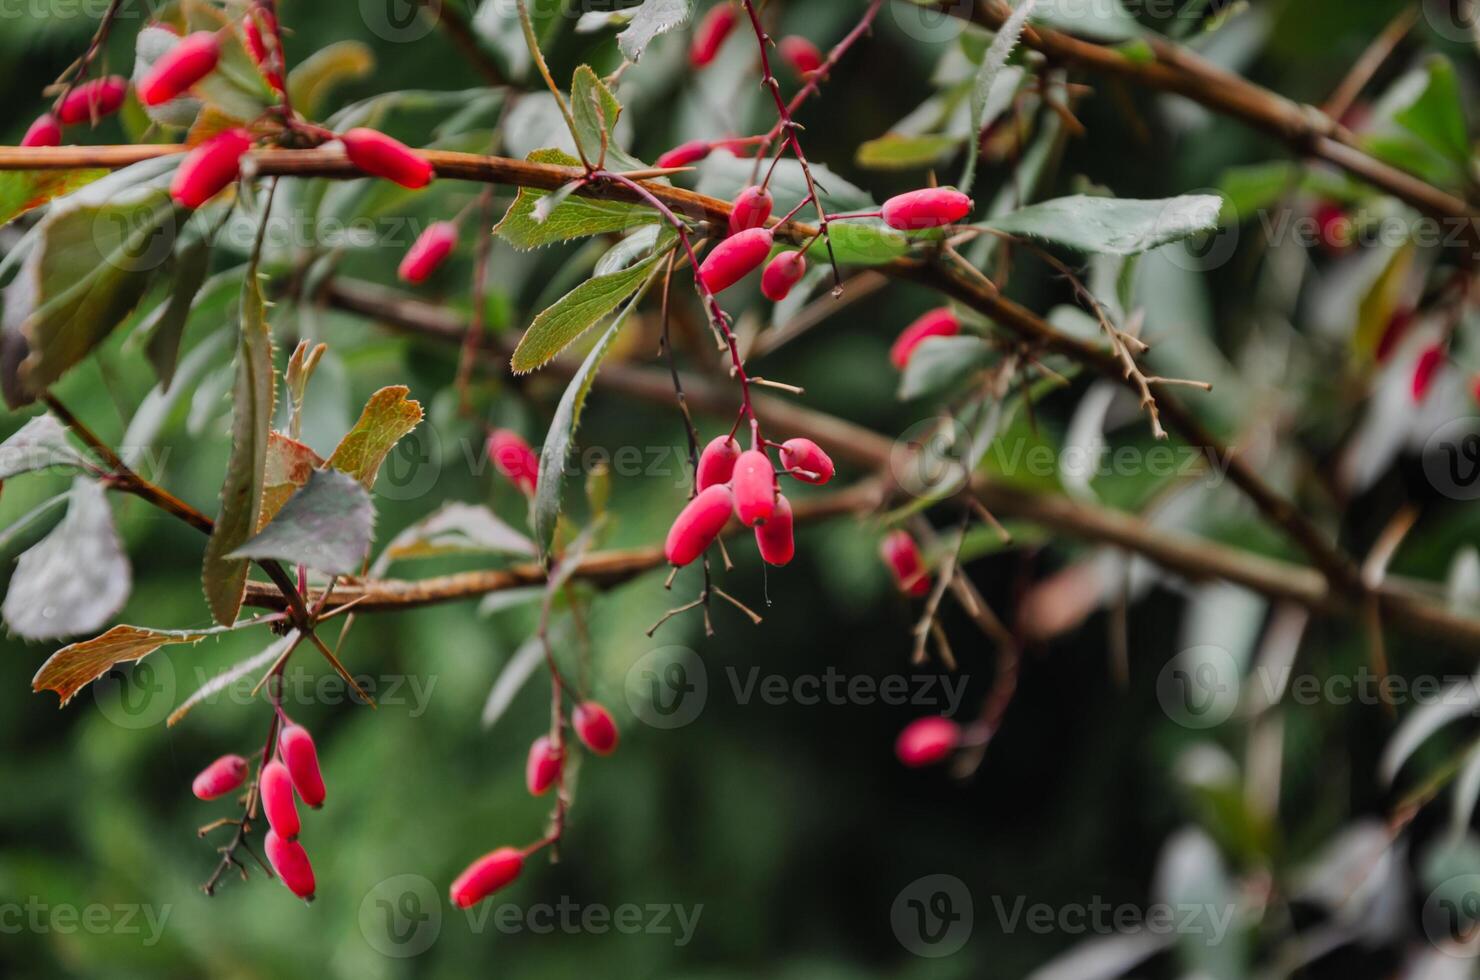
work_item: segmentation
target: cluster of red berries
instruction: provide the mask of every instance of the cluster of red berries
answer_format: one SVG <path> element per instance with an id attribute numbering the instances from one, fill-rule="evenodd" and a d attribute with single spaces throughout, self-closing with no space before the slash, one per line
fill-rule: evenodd
<path id="1" fill-rule="evenodd" d="M 664 553 L 671 564 L 680 568 L 693 562 L 707 550 L 728 523 L 732 513 L 743 525 L 754 529 L 759 552 L 766 562 L 777 567 L 786 565 L 794 558 L 794 516 L 790 502 L 779 492 L 777 471 L 763 444 L 744 452 L 732 434 L 714 438 L 700 454 L 696 474 L 696 494 L 673 522 L 667 537 Z M 824 485 L 834 476 L 834 465 L 826 453 L 813 441 L 797 437 L 777 446 L 783 473 L 807 484 Z"/>
<path id="2" fill-rule="evenodd" d="M 515 881 L 522 872 L 525 860 L 531 853 L 553 842 L 548 838 L 527 848 L 501 847 L 477 859 L 459 875 L 450 887 L 450 899 L 456 907 L 467 909 Z M 586 748 L 598 756 L 609 756 L 617 749 L 619 732 L 611 715 L 605 707 L 594 701 L 587 701 L 575 707 L 569 722 L 577 737 Z M 555 738 L 547 735 L 536 739 L 531 746 L 526 767 L 526 785 L 532 796 L 542 796 L 559 783 L 565 762 L 564 752 Z"/>
<path id="3" fill-rule="evenodd" d="M 259 775 L 257 791 L 263 813 L 270 825 L 264 840 L 264 851 L 273 869 L 294 894 L 312 902 L 316 887 L 313 869 L 299 838 L 301 826 L 294 795 L 312 810 L 322 808 L 326 794 L 314 741 L 307 729 L 295 724 L 285 723 L 276 741 L 274 754 L 264 764 Z M 198 799 L 210 801 L 237 790 L 247 781 L 250 766 L 240 755 L 227 755 L 216 760 L 195 778 L 192 789 Z"/>

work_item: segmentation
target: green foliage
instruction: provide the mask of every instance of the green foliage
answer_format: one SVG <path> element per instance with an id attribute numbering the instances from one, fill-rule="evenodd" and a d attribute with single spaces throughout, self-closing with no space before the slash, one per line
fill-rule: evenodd
<path id="1" fill-rule="evenodd" d="M 1216 228 L 1222 207 L 1221 198 L 1208 195 L 1194 195 L 1160 200 L 1132 200 L 1098 197 L 1076 196 L 1036 204 L 990 221 L 986 227 L 1051 242 L 1083 252 L 1133 256 Z"/>

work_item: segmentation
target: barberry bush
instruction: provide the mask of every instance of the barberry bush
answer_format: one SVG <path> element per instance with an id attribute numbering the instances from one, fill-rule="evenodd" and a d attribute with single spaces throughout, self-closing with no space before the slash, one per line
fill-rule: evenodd
<path id="1" fill-rule="evenodd" d="M 0 63 L 12 68 L 0 150 L 0 538 L 6 550 L 6 850 L 0 852 L 0 962 L 21 975 L 588 975 L 1199 977 L 1468 975 L 1480 945 L 1476 654 L 1480 642 L 1480 334 L 1475 309 L 1480 203 L 1469 97 L 1479 84 L 1472 5 L 1031 0 L 646 0 L 623 4 L 496 0 L 318 7 L 274 0 L 109 1 L 97 10 L 0 11 Z"/>

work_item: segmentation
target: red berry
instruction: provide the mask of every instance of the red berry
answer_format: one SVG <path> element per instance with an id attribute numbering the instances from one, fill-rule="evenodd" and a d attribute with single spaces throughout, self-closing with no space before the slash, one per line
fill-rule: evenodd
<path id="1" fill-rule="evenodd" d="M 265 764 L 260 777 L 260 792 L 263 811 L 272 829 L 285 840 L 290 841 L 297 839 L 301 828 L 299 817 L 294 799 L 291 777 L 287 768 L 282 762 L 275 759 Z"/>
<path id="2" fill-rule="evenodd" d="M 283 729 L 279 742 L 281 754 L 299 798 L 309 807 L 317 809 L 323 805 L 326 794 L 314 742 L 309 732 L 301 726 L 289 725 Z"/>
<path id="3" fill-rule="evenodd" d="M 123 104 L 128 88 L 127 80 L 120 76 L 108 76 L 79 84 L 72 89 L 62 101 L 57 113 L 60 123 L 67 125 L 77 124 L 91 120 L 95 114 L 99 118 L 115 113 Z"/>
<path id="4" fill-rule="evenodd" d="M 358 127 L 339 135 L 351 163 L 368 174 L 390 180 L 407 188 L 416 189 L 426 186 L 434 176 L 432 165 L 406 145 L 383 133 L 368 128 Z"/>
<path id="5" fill-rule="evenodd" d="M 897 369 L 901 370 L 905 368 L 917 347 L 925 340 L 932 337 L 954 336 L 960 332 L 961 324 L 954 312 L 948 308 L 940 308 L 926 313 L 909 325 L 898 337 L 890 349 L 890 360 Z"/>
<path id="6" fill-rule="evenodd" d="M 589 749 L 598 755 L 604 756 L 612 754 L 617 747 L 619 736 L 615 722 L 605 707 L 594 701 L 587 701 L 577 706 L 572 714 L 572 726 L 581 742 Z"/>
<path id="7" fill-rule="evenodd" d="M 698 139 L 686 142 L 665 152 L 657 159 L 656 164 L 659 168 L 672 168 L 685 167 L 703 160 L 709 156 L 713 145 L 707 140 Z"/>
<path id="8" fill-rule="evenodd" d="M 1415 402 L 1423 402 L 1429 393 L 1445 360 L 1446 354 L 1442 345 L 1434 345 L 1423 351 L 1416 364 L 1412 378 L 1412 397 Z"/>
<path id="9" fill-rule="evenodd" d="M 910 596 L 921 597 L 930 591 L 931 581 L 917 544 L 907 532 L 899 530 L 887 535 L 881 546 L 881 556 L 893 574 L 901 591 Z"/>
<path id="10" fill-rule="evenodd" d="M 749 229 L 763 227 L 772 214 L 774 201 L 769 191 L 758 186 L 751 186 L 742 191 L 734 200 L 729 218 L 729 230 L 732 235 Z"/>
<path id="11" fill-rule="evenodd" d="M 302 845 L 295 840 L 285 839 L 274 830 L 269 830 L 264 839 L 264 851 L 273 868 L 284 883 L 296 896 L 307 901 L 313 901 L 316 889 L 316 883 L 312 866 Z"/>
<path id="12" fill-rule="evenodd" d="M 1318 231 L 1319 241 L 1330 254 L 1338 254 L 1345 251 L 1353 244 L 1351 222 L 1342 206 L 1333 202 L 1323 202 L 1315 208 L 1314 216 Z"/>
<path id="13" fill-rule="evenodd" d="M 523 870 L 524 854 L 516 848 L 506 847 L 494 851 L 480 858 L 467 868 L 453 883 L 450 890 L 451 901 L 459 908 L 469 908 L 515 881 Z"/>
<path id="14" fill-rule="evenodd" d="M 398 274 L 403 281 L 414 284 L 422 283 L 442 264 L 455 247 L 458 237 L 458 225 L 448 221 L 432 223 L 420 235 L 407 252 L 399 267 Z"/>
<path id="15" fill-rule="evenodd" d="M 46 113 L 37 118 L 28 129 L 22 140 L 20 146 L 25 147 L 60 146 L 62 137 L 62 129 L 56 118 L 51 113 Z"/>
<path id="16" fill-rule="evenodd" d="M 541 736 L 535 740 L 531 746 L 526 765 L 526 782 L 529 792 L 535 796 L 542 796 L 559 779 L 563 766 L 561 754 L 555 749 L 553 742 L 549 736 Z"/>
<path id="17" fill-rule="evenodd" d="M 770 301 L 779 302 L 785 299 L 806 274 L 807 264 L 801 251 L 787 251 L 780 254 L 768 264 L 762 276 L 761 289 L 763 295 Z"/>
<path id="18" fill-rule="evenodd" d="M 1397 310 L 1393 313 L 1376 348 L 1375 355 L 1377 361 L 1382 364 L 1388 360 L 1407 334 L 1416 318 L 1416 313 L 1413 309 L 1405 307 Z"/>
<path id="19" fill-rule="evenodd" d="M 204 801 L 213 800 L 239 789 L 244 783 L 248 775 L 249 765 L 243 757 L 231 753 L 216 760 L 196 777 L 192 784 L 192 791 L 197 798 Z"/>
<path id="20" fill-rule="evenodd" d="M 759 227 L 743 231 L 724 240 L 713 249 L 701 264 L 699 276 L 705 287 L 711 293 L 716 294 L 734 285 L 764 263 L 770 254 L 774 241 L 771 231 Z"/>
<path id="21" fill-rule="evenodd" d="M 704 489 L 688 503 L 675 520 L 666 538 L 665 555 L 670 563 L 679 567 L 686 566 L 701 556 L 727 524 L 733 508 L 733 496 L 728 486 L 717 484 Z"/>
<path id="22" fill-rule="evenodd" d="M 497 470 L 527 496 L 533 497 L 536 489 L 539 471 L 539 459 L 527 442 L 516 433 L 506 429 L 498 429 L 491 434 L 487 443 L 487 453 Z"/>
<path id="23" fill-rule="evenodd" d="M 811 73 L 821 68 L 824 62 L 823 55 L 817 46 L 809 39 L 796 35 L 790 35 L 779 41 L 779 50 L 782 56 L 799 76 L 805 78 Z"/>
<path id="24" fill-rule="evenodd" d="M 794 519 L 792 507 L 784 495 L 777 494 L 775 508 L 769 520 L 755 528 L 755 533 L 758 549 L 764 561 L 774 566 L 785 566 L 793 559 L 795 551 L 793 531 L 794 527 Z"/>
<path id="25" fill-rule="evenodd" d="M 732 484 L 736 515 L 745 526 L 752 527 L 768 520 L 773 514 L 776 504 L 775 476 L 772 462 L 766 453 L 756 448 L 743 453 L 737 461 Z"/>
<path id="26" fill-rule="evenodd" d="M 902 730 L 896 742 L 896 754 L 900 762 L 908 767 L 917 768 L 932 765 L 943 760 L 961 744 L 962 733 L 960 725 L 944 717 L 925 717 L 912 722 Z"/>
<path id="27" fill-rule="evenodd" d="M 277 68 L 271 65 L 265 40 L 265 34 L 277 35 L 277 26 L 275 16 L 271 11 L 263 7 L 254 7 L 244 21 L 243 30 L 246 47 L 251 57 L 270 86 L 280 92 L 285 88 L 281 74 Z"/>
<path id="28" fill-rule="evenodd" d="M 741 452 L 740 444 L 730 435 L 718 436 L 707 444 L 699 457 L 696 474 L 697 489 L 702 491 L 716 485 L 729 483 L 733 474 L 735 463 Z"/>
<path id="29" fill-rule="evenodd" d="M 950 188 L 928 188 L 899 195 L 886 202 L 882 209 L 883 219 L 890 227 L 900 230 L 921 230 L 953 224 L 970 214 L 974 206 L 972 199 L 964 193 Z"/>
<path id="30" fill-rule="evenodd" d="M 190 151 L 177 169 L 171 184 L 171 195 L 181 205 L 190 208 L 197 208 L 235 181 L 240 173 L 240 160 L 253 144 L 250 135 L 244 129 L 233 129 L 217 134 Z"/>
<path id="31" fill-rule="evenodd" d="M 712 63 L 715 59 L 724 42 L 738 24 L 738 16 L 728 2 L 722 2 L 709 11 L 696 28 L 690 51 L 690 63 L 695 68 L 702 68 Z"/>
<path id="32" fill-rule="evenodd" d="M 215 32 L 199 31 L 186 36 L 158 59 L 137 85 L 137 91 L 142 103 L 147 106 L 158 106 L 180 96 L 215 69 L 220 56 L 220 46 Z"/>
<path id="33" fill-rule="evenodd" d="M 800 481 L 816 485 L 824 485 L 831 480 L 835 472 L 834 464 L 828 455 L 813 441 L 803 438 L 793 438 L 784 443 L 780 450 L 781 463 L 791 476 Z"/>

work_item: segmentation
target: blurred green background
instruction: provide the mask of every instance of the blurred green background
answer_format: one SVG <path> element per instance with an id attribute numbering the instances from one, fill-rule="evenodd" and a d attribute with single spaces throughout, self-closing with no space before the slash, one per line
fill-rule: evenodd
<path id="1" fill-rule="evenodd" d="M 910 631 L 918 612 L 895 593 L 877 557 L 878 523 L 841 521 L 802 532 L 795 564 L 764 579 L 748 546 L 724 586 L 766 614 L 759 628 L 719 605 L 714 639 L 691 614 L 646 640 L 645 628 L 698 586 L 685 574 L 671 595 L 655 572 L 591 601 L 592 691 L 619 716 L 622 750 L 584 765 L 560 864 L 534 859 L 521 882 L 470 917 L 446 905 L 446 885 L 478 853 L 540 836 L 548 806 L 523 790 L 524 750 L 547 722 L 548 684 L 539 671 L 491 730 L 479 724 L 490 686 L 535 625 L 532 606 L 480 616 L 476 602 L 358 619 L 342 654 L 383 700 L 378 711 L 354 704 L 309 649 L 294 657 L 286 709 L 317 735 L 330 794 L 324 811 L 306 814 L 303 839 L 318 872 L 319 899 L 307 908 L 260 874 L 201 895 L 216 855 L 194 830 L 234 808 L 192 799 L 190 778 L 219 753 L 254 751 L 268 719 L 265 703 L 230 697 L 167 729 L 162 716 L 206 677 L 267 645 L 265 630 L 160 652 L 135 671 L 99 684 L 62 711 L 28 682 L 52 646 L 6 641 L 0 658 L 0 974 L 9 977 L 419 977 L 926 978 L 1021 977 L 1090 935 L 1006 920 L 1020 901 L 1059 909 L 1095 901 L 1146 909 L 1165 841 L 1190 823 L 1204 827 L 1234 874 L 1281 877 L 1356 817 L 1383 815 L 1391 803 L 1373 773 L 1393 720 L 1377 707 L 1292 706 L 1283 717 L 1283 766 L 1273 827 L 1229 827 L 1224 799 L 1178 771 L 1193 746 L 1240 758 L 1250 735 L 1235 722 L 1206 732 L 1176 725 L 1157 698 L 1157 675 L 1186 639 L 1187 590 L 1159 584 L 1129 608 L 1129 676 L 1120 684 L 1111 656 L 1114 615 L 1100 610 L 1066 637 L 1028 652 L 1017 699 L 973 778 L 900 768 L 891 747 L 903 724 L 946 705 L 762 703 L 736 694 L 749 677 L 912 677 Z M 480 379 L 477 423 L 458 418 L 450 386 L 456 355 L 341 314 L 282 305 L 272 316 L 282 351 L 299 335 L 328 341 L 333 354 L 310 389 L 308 442 L 327 452 L 373 390 L 403 382 L 428 409 L 428 422 L 394 456 L 376 489 L 380 541 L 449 500 L 485 502 L 522 527 L 523 503 L 479 458 L 482 424 L 512 425 L 538 443 L 561 388 L 557 380 Z M 1080 174 L 1125 196 L 1162 197 L 1217 185 L 1227 167 L 1284 156 L 1283 149 L 1226 121 L 1181 119 L 1162 102 L 1098 83 L 1080 109 L 1090 136 L 1072 142 L 1051 186 L 1069 194 Z M 911 37 L 890 9 L 802 117 L 809 155 L 878 198 L 921 183 L 922 172 L 878 173 L 856 167 L 852 151 L 928 98 L 944 42 Z M 898 328 L 939 300 L 897 283 L 769 360 L 764 373 L 807 388 L 806 404 L 894 434 L 933 414 L 929 404 L 897 402 L 885 352 Z M 1322 100 L 1399 4 L 1320 1 L 1262 5 L 1258 42 L 1237 58 L 1253 77 L 1297 99 Z M 707 96 L 682 83 L 683 35 L 662 39 L 621 89 L 645 160 L 686 137 L 761 130 L 772 118 L 751 87 L 749 54 L 732 49 Z M 378 4 L 315 5 L 284 3 L 291 61 L 336 40 L 358 39 L 375 52 L 374 74 L 335 90 L 334 105 L 400 89 L 465 90 L 481 81 L 435 28 L 390 38 Z M 658 541 L 684 496 L 674 454 L 684 441 L 675 411 L 597 394 L 580 435 L 581 447 L 662 452 L 664 472 L 617 476 L 607 548 Z M 209 624 L 199 582 L 202 537 L 130 498 L 112 501 L 134 570 L 135 590 L 118 621 L 171 629 Z M 13 144 L 44 103 L 39 92 L 84 47 L 95 20 L 36 8 L 0 22 L 0 132 Z M 170 412 L 155 477 L 184 499 L 211 512 L 226 460 L 229 401 L 222 354 Z M 116 442 L 155 379 L 124 331 L 58 387 L 63 401 Z M 1201 318 L 1210 341 L 1259 384 L 1259 366 L 1239 359 L 1266 297 L 1252 296 L 1258 260 L 1234 261 L 1207 275 L 1175 278 L 1194 294 L 1170 315 Z M 654 649 L 686 647 L 701 657 L 710 690 L 699 717 L 674 731 L 643 725 L 628 701 L 630 671 Z M 974 908 L 970 942 L 949 957 L 918 957 L 900 935 L 895 903 L 922 879 L 945 873 L 965 884 Z M 560 906 L 665 908 L 698 917 L 692 934 L 497 927 L 499 906 Z M 1034 580 L 1085 554 L 1078 544 L 1031 542 L 972 562 L 970 576 L 1005 616 Z M 523 257 L 495 246 L 491 322 L 512 331 L 528 322 L 547 283 L 580 247 Z M 1402 562 L 1406 573 L 1442 580 L 1454 542 L 1476 540 L 1473 512 L 1438 501 Z M 965 681 L 968 718 L 991 685 L 994 653 L 956 609 L 944 614 Z M 1367 655 L 1351 623 L 1316 623 L 1304 640 L 1311 671 L 1354 672 Z M 828 44 L 854 23 L 862 3 L 772 4 L 785 28 Z M 1309 976 L 1390 976 L 1404 957 L 1399 942 L 1340 950 L 1307 968 Z M 1407 672 L 1447 676 L 1468 671 L 1474 653 L 1393 639 L 1389 656 Z M 1344 518 L 1350 541 L 1369 542 L 1406 488 L 1400 466 Z M 584 60 L 615 68 L 611 31 L 579 36 L 566 25 L 551 34 L 557 78 Z M 1036 430 L 1014 433 L 1056 445 L 1088 384 L 1080 380 L 1040 404 Z M 63 476 L 12 480 L 0 498 L 0 526 L 66 487 Z M 456 212 L 476 191 L 447 182 L 392 209 L 421 222 Z M 344 256 L 344 273 L 389 284 L 404 245 L 383 243 Z M 1207 534 L 1284 554 L 1245 509 L 1224 507 Z M 472 240 L 424 294 L 465 311 Z M 1053 276 L 1016 273 L 1013 290 L 1040 311 L 1071 297 Z M 107 48 L 107 65 L 128 74 L 139 17 L 123 20 Z M 1302 922 L 1296 909 L 1275 935 L 1240 932 L 1240 963 Z M 404 578 L 479 565 L 473 561 L 398 564 Z M 1108 481 L 1105 499 L 1144 500 L 1157 487 Z M 1298 433 L 1319 453 L 1330 419 L 1312 415 Z M 1188 961 L 1166 955 L 1137 975 L 1178 977 Z M 7 543 L 5 565 L 41 535 L 45 522 Z M 987 165 L 979 198 L 996 191 L 1007 170 Z M 1116 442 L 1145 444 L 1143 425 L 1117 430 Z M 190 348 L 223 324 L 191 323 Z M 116 121 L 83 140 L 122 141 Z M 1454 42 L 1424 35 L 1426 42 L 1473 62 Z M 1233 629 L 1260 625 L 1267 610 L 1257 605 Z M 1423 899 L 1393 892 L 1404 915 Z M 634 339 L 623 356 L 652 360 Z"/>

